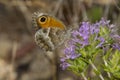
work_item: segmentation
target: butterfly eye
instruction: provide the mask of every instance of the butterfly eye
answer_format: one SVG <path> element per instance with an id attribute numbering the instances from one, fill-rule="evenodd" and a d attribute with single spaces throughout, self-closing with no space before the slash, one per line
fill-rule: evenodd
<path id="1" fill-rule="evenodd" d="M 45 22 L 46 20 L 45 16 L 44 18 L 43 16 L 40 20 L 41 22 Z"/>
<path id="2" fill-rule="evenodd" d="M 45 16 L 41 16 L 39 19 L 39 21 L 42 25 L 43 24 L 47 21 L 47 17 Z"/>

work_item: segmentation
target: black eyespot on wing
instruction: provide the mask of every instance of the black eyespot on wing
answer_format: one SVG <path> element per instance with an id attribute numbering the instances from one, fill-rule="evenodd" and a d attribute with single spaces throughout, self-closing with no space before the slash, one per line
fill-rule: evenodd
<path id="1" fill-rule="evenodd" d="M 40 20 L 41 22 L 45 22 L 46 20 L 45 16 L 44 18 L 43 16 Z"/>

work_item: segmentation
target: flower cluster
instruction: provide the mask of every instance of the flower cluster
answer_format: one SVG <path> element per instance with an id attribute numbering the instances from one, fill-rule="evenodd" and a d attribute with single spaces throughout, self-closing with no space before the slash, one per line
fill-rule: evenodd
<path id="1" fill-rule="evenodd" d="M 97 22 L 94 24 L 92 24 L 88 22 L 82 22 L 82 23 L 79 28 L 78 30 L 74 30 L 71 34 L 72 38 L 71 39 L 68 43 L 68 47 L 67 45 L 64 51 L 65 56 L 61 58 L 61 63 L 60 67 L 61 66 L 63 70 L 71 66 L 73 66 L 73 64 L 71 64 L 71 62 L 80 57 L 82 57 L 83 54 L 81 50 L 87 51 L 89 48 L 86 49 L 86 47 L 91 46 L 89 47 L 93 47 L 89 49 L 96 49 L 100 48 L 101 49 L 105 49 L 107 47 L 108 49 L 108 45 L 110 48 L 112 45 L 112 48 L 120 50 L 120 46 L 119 43 L 118 45 L 116 41 L 120 39 L 120 36 L 118 35 L 114 35 L 113 32 L 114 34 L 112 27 L 113 29 L 114 25 L 109 23 L 111 22 L 102 18 L 99 22 Z M 91 53 L 94 52 L 96 51 L 91 51 Z M 88 56 L 90 56 L 94 55 L 92 54 L 90 55 Z M 118 39 L 116 40 L 113 39 Z M 88 53 L 90 53 L 89 51 Z"/>

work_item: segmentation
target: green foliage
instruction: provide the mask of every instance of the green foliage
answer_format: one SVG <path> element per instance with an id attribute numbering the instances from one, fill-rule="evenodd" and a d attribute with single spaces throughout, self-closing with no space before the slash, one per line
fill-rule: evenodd
<path id="1" fill-rule="evenodd" d="M 112 57 L 111 59 L 107 60 L 107 64 L 109 65 L 105 66 L 105 71 L 110 72 L 115 78 L 119 78 L 120 80 L 120 51 L 117 50 L 113 53 L 115 54 L 111 53 L 113 54 Z M 109 53 L 106 55 L 110 54 L 110 51 Z M 109 56 L 107 56 L 107 57 L 108 57 Z"/>
<path id="2" fill-rule="evenodd" d="M 73 64 L 67 69 L 70 70 L 77 74 L 77 75 L 81 75 L 78 73 L 81 73 L 85 70 L 87 69 L 88 62 L 85 61 L 85 59 L 80 57 L 81 58 L 78 58 L 73 61 L 69 60 L 68 62 L 71 64 Z"/>

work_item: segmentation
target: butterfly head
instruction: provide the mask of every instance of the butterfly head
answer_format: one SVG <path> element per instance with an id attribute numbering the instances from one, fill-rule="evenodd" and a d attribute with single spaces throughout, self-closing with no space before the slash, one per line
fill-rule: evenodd
<path id="1" fill-rule="evenodd" d="M 65 29 L 65 25 L 59 20 L 52 16 L 45 13 L 43 13 L 35 12 L 33 18 L 34 27 L 38 28 L 36 29 L 44 28 L 42 29 L 52 28 Z"/>
<path id="2" fill-rule="evenodd" d="M 54 17 L 46 13 L 35 12 L 33 16 L 33 20 L 34 26 L 33 24 L 34 28 L 36 28 L 37 31 L 35 33 L 35 40 L 36 44 L 40 46 L 40 48 L 45 50 L 46 51 L 51 51 L 53 50 L 63 43 L 65 39 L 67 33 L 64 32 L 67 30 L 65 26 L 61 21 Z"/>

